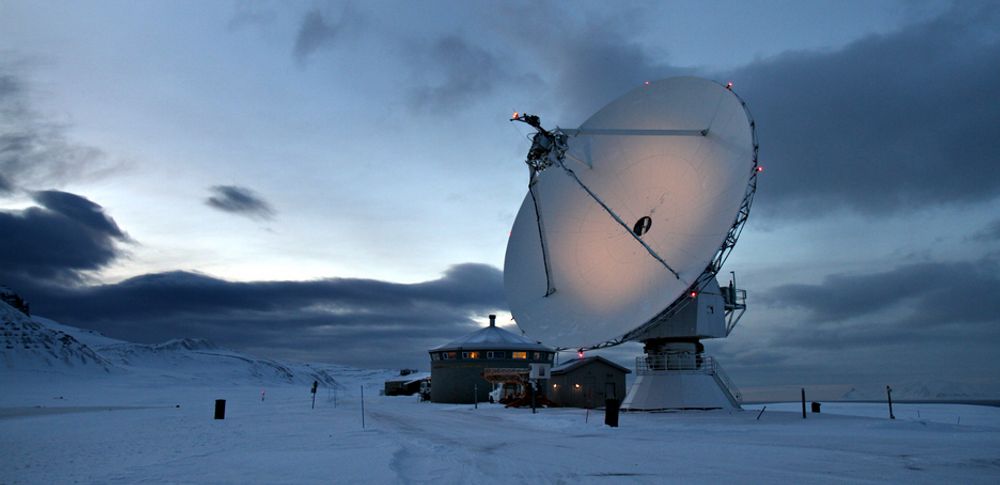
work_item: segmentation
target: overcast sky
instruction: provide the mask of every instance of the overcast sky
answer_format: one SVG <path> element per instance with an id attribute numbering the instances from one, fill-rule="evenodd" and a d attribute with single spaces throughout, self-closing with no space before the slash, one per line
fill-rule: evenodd
<path id="1" fill-rule="evenodd" d="M 749 224 L 726 267 L 749 292 L 749 310 L 732 337 L 709 344 L 741 387 L 817 385 L 871 386 L 908 380 L 956 382 L 999 391 L 1000 265 L 1000 6 L 993 2 L 896 1 L 613 2 L 27 2 L 0 0 L 0 281 L 26 296 L 38 314 L 121 338 L 149 343 L 186 335 L 273 357 L 384 367 L 428 367 L 426 349 L 481 326 L 494 311 L 509 325 L 500 275 L 508 232 L 525 191 L 527 130 L 506 121 L 514 109 L 538 113 L 547 126 L 575 127 L 598 108 L 644 81 L 688 73 L 733 83 L 756 117 L 764 169 Z M 633 344 L 607 354 L 625 363 L 640 351 Z"/>

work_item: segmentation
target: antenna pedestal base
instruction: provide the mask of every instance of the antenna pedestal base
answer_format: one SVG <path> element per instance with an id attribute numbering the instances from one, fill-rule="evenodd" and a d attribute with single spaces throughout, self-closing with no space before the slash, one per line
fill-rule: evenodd
<path id="1" fill-rule="evenodd" d="M 647 356 L 637 358 L 636 366 L 637 378 L 630 388 L 621 408 L 626 411 L 650 411 L 696 409 L 740 409 L 740 393 L 725 374 L 717 360 L 698 351 L 701 347 L 698 341 L 676 342 L 646 342 Z"/>

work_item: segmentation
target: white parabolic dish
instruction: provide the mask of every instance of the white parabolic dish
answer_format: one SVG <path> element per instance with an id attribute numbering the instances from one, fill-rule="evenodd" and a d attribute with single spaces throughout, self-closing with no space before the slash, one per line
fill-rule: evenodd
<path id="1" fill-rule="evenodd" d="M 555 292 L 546 297 L 547 281 L 535 205 L 530 194 L 526 196 L 515 219 L 508 244 L 504 270 L 505 290 L 512 316 L 529 337 L 550 345 L 566 348 L 590 347 L 618 338 L 650 320 L 685 293 L 709 265 L 734 224 L 755 166 L 751 123 L 739 99 L 724 86 L 701 78 L 679 77 L 646 84 L 613 101 L 588 119 L 577 133 L 569 129 L 565 165 L 630 228 L 646 215 L 652 221 L 640 238 L 678 274 L 679 278 L 660 263 L 564 170 L 556 165 L 538 173 L 535 188 L 548 256 L 549 276 Z M 662 130 L 707 130 L 707 134 L 669 135 Z"/>

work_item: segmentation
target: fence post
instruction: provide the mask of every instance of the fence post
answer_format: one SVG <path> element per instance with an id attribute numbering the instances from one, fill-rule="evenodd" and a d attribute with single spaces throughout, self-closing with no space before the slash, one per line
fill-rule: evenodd
<path id="1" fill-rule="evenodd" d="M 895 418 L 893 411 L 891 393 L 891 387 L 887 385 L 886 387 L 887 391 L 887 398 L 889 410 L 889 415 L 890 419 L 894 420 Z"/>

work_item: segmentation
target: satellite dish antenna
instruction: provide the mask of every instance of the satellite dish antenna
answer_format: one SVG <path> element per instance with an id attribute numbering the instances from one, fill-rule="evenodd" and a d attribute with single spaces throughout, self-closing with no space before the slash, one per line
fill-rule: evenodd
<path id="1" fill-rule="evenodd" d="M 726 336 L 746 308 L 734 282 L 721 289 L 715 278 L 743 228 L 754 196 L 758 170 L 755 125 L 742 99 L 727 85 L 692 77 L 680 77 L 644 84 L 600 109 L 577 129 L 543 129 L 538 117 L 516 113 L 512 120 L 529 123 L 536 131 L 526 162 L 529 168 L 529 188 L 513 225 L 505 259 L 504 281 L 508 304 L 517 323 L 528 336 L 559 348 L 596 349 L 635 340 L 646 342 L 646 355 L 639 364 L 658 360 L 667 366 L 674 363 L 667 354 L 690 354 L 690 366 L 706 363 L 698 339 Z M 633 409 L 678 407 L 654 401 Z M 738 393 L 732 390 L 729 401 L 738 407 Z"/>

